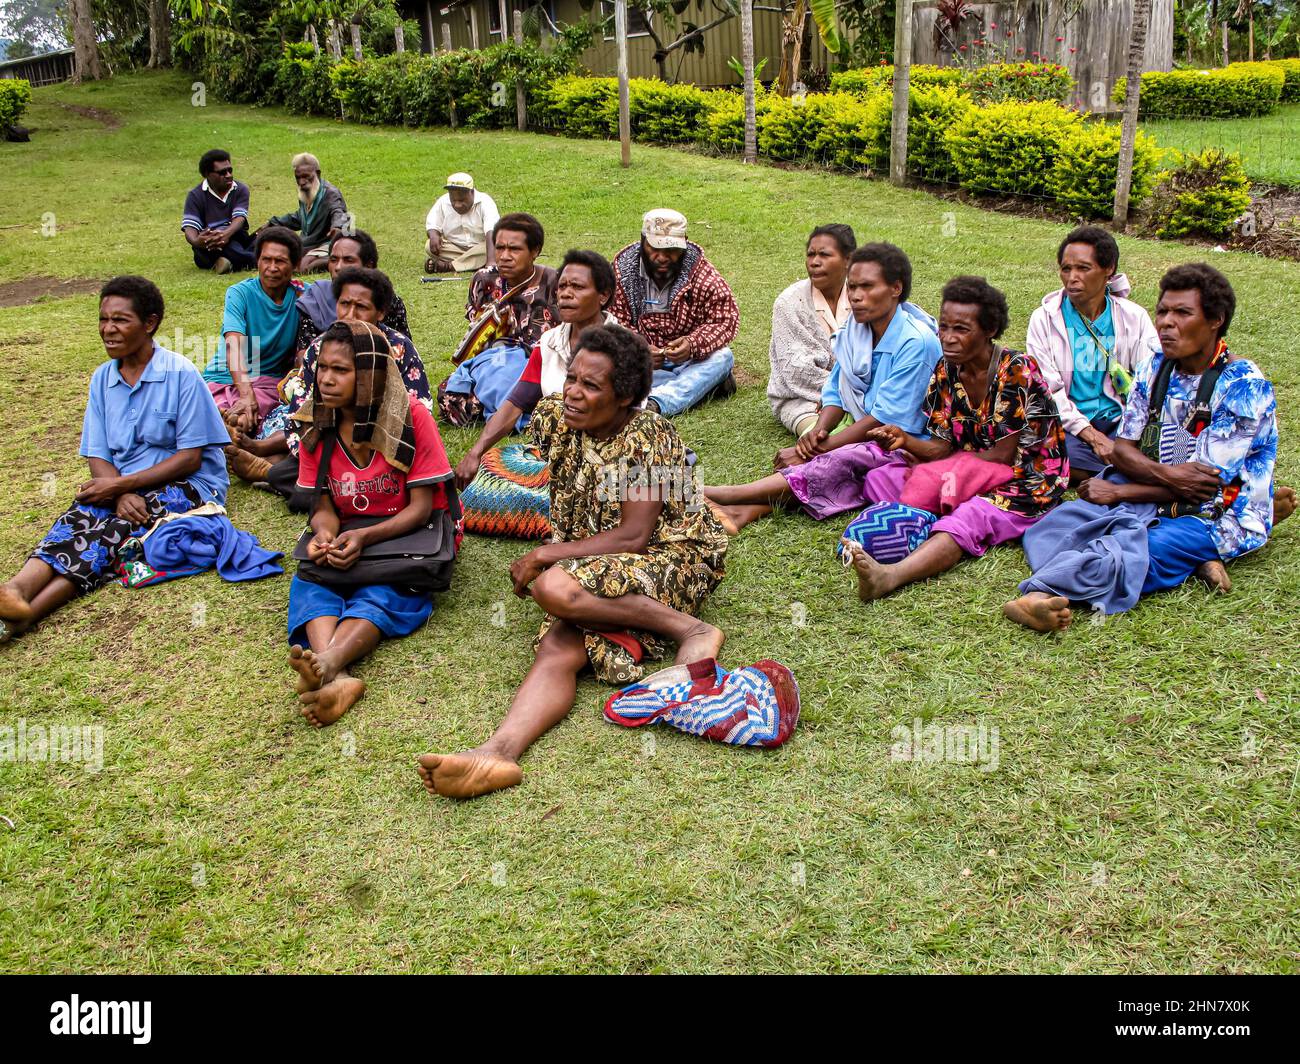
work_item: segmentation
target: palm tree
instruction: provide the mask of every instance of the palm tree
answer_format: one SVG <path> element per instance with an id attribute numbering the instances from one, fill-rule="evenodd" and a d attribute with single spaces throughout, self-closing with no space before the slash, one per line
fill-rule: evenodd
<path id="1" fill-rule="evenodd" d="M 1145 51 L 1150 19 L 1152 0 L 1134 0 L 1127 73 L 1125 103 L 1114 205 L 1113 224 L 1116 229 L 1122 228 L 1127 221 L 1141 86 L 1141 76 L 1145 62 Z"/>

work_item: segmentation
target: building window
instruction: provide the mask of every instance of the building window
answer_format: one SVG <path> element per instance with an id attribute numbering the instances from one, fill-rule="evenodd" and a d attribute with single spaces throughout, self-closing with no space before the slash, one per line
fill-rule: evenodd
<path id="1" fill-rule="evenodd" d="M 635 37 L 648 36 L 647 19 L 646 14 L 641 10 L 634 7 L 629 2 L 627 14 L 628 34 L 629 39 Z M 613 24 L 615 5 L 609 0 L 602 0 L 601 6 L 602 16 L 609 20 L 606 32 L 603 39 L 610 42 L 615 39 Z"/>

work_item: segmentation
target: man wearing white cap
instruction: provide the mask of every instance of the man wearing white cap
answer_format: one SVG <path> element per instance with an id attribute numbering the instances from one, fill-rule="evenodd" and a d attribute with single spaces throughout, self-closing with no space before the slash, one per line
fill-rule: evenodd
<path id="1" fill-rule="evenodd" d="M 499 210 L 491 197 L 475 188 L 473 178 L 469 173 L 457 172 L 448 177 L 444 193 L 434 204 L 426 218 L 427 235 L 425 273 L 436 273 L 477 270 L 494 263 L 493 249 L 488 238 L 499 219 Z"/>
<path id="2" fill-rule="evenodd" d="M 687 219 L 675 210 L 660 208 L 644 214 L 641 239 L 620 251 L 614 261 L 617 284 L 611 311 L 623 326 L 640 333 L 650 345 L 654 367 L 653 386 L 646 407 L 669 417 L 686 410 L 712 396 L 725 397 L 735 392 L 734 358 L 729 346 L 738 328 L 738 308 L 730 288 L 697 245 L 686 239 Z"/>

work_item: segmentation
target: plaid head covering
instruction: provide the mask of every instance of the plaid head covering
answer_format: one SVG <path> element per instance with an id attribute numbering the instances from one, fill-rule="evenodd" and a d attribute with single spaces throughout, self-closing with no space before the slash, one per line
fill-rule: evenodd
<path id="1" fill-rule="evenodd" d="M 393 357 L 387 339 L 381 331 L 367 322 L 345 321 L 352 334 L 356 373 L 353 440 L 358 443 L 368 443 L 394 467 L 408 473 L 415 458 L 415 439 L 408 394 L 397 363 Z M 292 418 L 307 427 L 300 432 L 301 447 L 311 450 L 317 446 L 327 430 L 337 431 L 337 410 L 320 403 L 318 376 L 311 393 Z"/>

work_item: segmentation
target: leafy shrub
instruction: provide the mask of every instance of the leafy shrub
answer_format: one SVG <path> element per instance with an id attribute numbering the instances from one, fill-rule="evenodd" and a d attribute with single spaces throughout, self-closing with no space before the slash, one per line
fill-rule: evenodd
<path id="1" fill-rule="evenodd" d="M 557 79 L 538 93 L 539 116 L 544 125 L 572 137 L 593 138 L 606 138 L 618 135 L 618 88 L 616 79 L 569 76 Z"/>
<path id="2" fill-rule="evenodd" d="M 1300 59 L 1291 58 L 1272 61 L 1266 64 L 1282 70 L 1285 79 L 1280 99 L 1282 103 L 1294 102 L 1300 99 Z"/>
<path id="3" fill-rule="evenodd" d="M 0 130 L 17 123 L 31 99 L 31 91 L 29 81 L 22 79 L 0 79 Z"/>
<path id="4" fill-rule="evenodd" d="M 1052 62 L 990 63 L 973 71 L 966 77 L 963 86 L 977 102 L 1001 102 L 1007 100 L 1064 102 L 1073 90 L 1074 82 L 1066 67 Z"/>
<path id="5" fill-rule="evenodd" d="M 1047 181 L 1047 191 L 1059 204 L 1082 217 L 1094 218 L 1109 217 L 1112 213 L 1117 180 L 1121 135 L 1121 125 L 1101 122 L 1085 122 L 1069 130 L 1059 141 L 1055 163 Z M 1153 138 L 1139 132 L 1135 141 L 1130 197 L 1130 203 L 1135 206 L 1145 199 L 1150 192 L 1160 152 Z"/>
<path id="6" fill-rule="evenodd" d="M 832 92 L 848 92 L 860 95 L 868 95 L 882 89 L 893 89 L 893 65 L 878 66 L 836 72 L 832 74 L 830 88 Z M 909 87 L 927 87 L 938 86 L 959 87 L 967 75 L 961 68 L 919 64 L 911 67 L 909 74 Z"/>
<path id="7" fill-rule="evenodd" d="M 1286 79 L 1285 71 L 1274 63 L 1234 63 L 1222 68 L 1211 70 L 1182 70 L 1143 73 L 1141 82 L 1140 113 L 1146 117 L 1192 117 L 1209 118 L 1257 116 L 1270 113 L 1278 105 Z M 1126 78 L 1119 78 L 1115 86 L 1114 99 L 1122 105 L 1126 95 Z"/>
<path id="8" fill-rule="evenodd" d="M 1049 194 L 1048 182 L 1056 163 L 1062 140 L 1082 122 L 1081 116 L 1050 102 L 1006 102 L 982 107 L 972 107 L 954 121 L 945 136 L 955 173 L 962 186 L 970 191 L 1042 197 Z"/>
<path id="9" fill-rule="evenodd" d="M 272 98 L 294 112 L 317 115 L 338 115 L 338 109 L 331 72 L 333 61 L 326 49 L 317 55 L 312 45 L 306 42 L 293 42 L 286 45 L 276 69 L 271 90 Z"/>
<path id="10" fill-rule="evenodd" d="M 970 98 L 954 87 L 933 86 L 913 88 L 910 95 L 908 146 L 908 168 L 910 173 L 926 181 L 949 182 L 956 179 L 956 172 L 946 138 L 947 133 L 954 123 L 974 106 Z M 887 161 L 890 125 L 887 119 L 885 127 L 883 151 Z"/>
<path id="11" fill-rule="evenodd" d="M 1227 234 L 1235 221 L 1250 205 L 1249 183 L 1239 155 L 1212 148 L 1200 153 L 1176 153 L 1174 166 L 1165 172 L 1156 185 L 1151 204 L 1151 222 L 1160 237 L 1174 238 L 1196 234 L 1217 237 Z"/>
<path id="12" fill-rule="evenodd" d="M 629 84 L 629 108 L 632 133 L 637 140 L 660 144 L 672 144 L 689 142 L 697 139 L 702 121 L 711 104 L 711 94 L 692 84 L 669 85 L 657 79 L 632 79 Z M 617 90 L 615 81 L 615 108 L 617 107 Z M 617 131 L 617 114 L 615 109 L 615 132 Z"/>
<path id="13" fill-rule="evenodd" d="M 879 96 L 864 99 L 849 93 L 828 93 L 796 98 L 773 97 L 760 124 L 758 139 L 759 152 L 776 160 L 803 160 L 820 162 L 844 169 L 879 168 L 881 132 L 883 127 L 886 165 L 890 106 L 889 97 Z"/>

